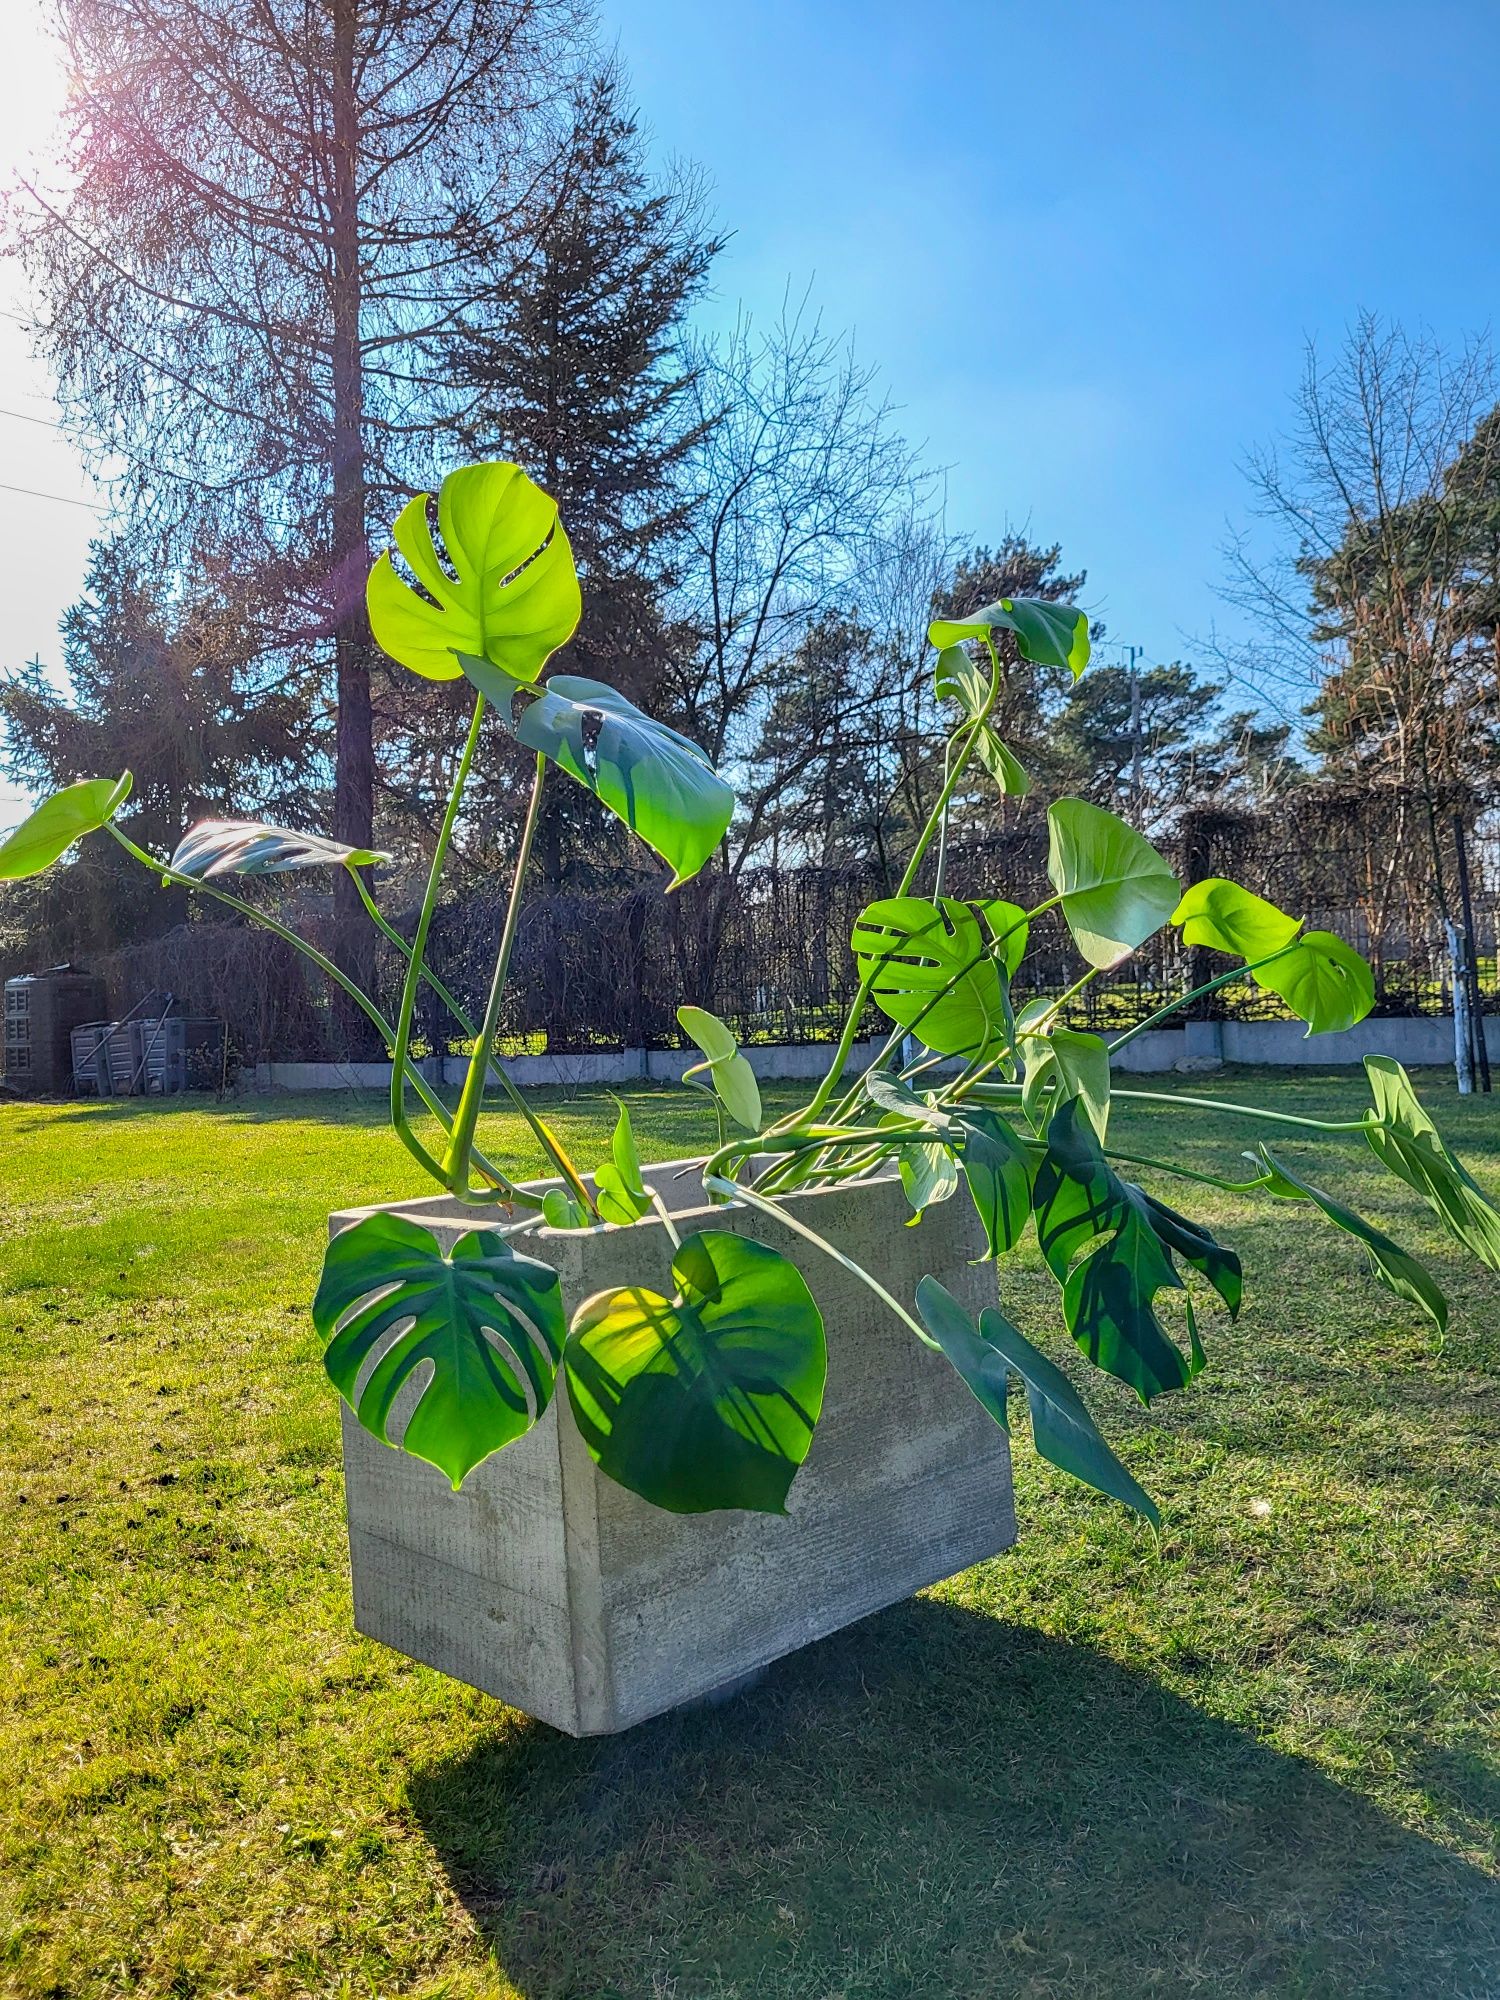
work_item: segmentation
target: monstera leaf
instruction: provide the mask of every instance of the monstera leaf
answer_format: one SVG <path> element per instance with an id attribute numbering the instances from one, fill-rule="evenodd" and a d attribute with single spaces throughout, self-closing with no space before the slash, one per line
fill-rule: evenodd
<path id="1" fill-rule="evenodd" d="M 894 1022 L 918 1035 L 928 1048 L 950 1056 L 977 1056 L 1003 1042 L 1008 1032 L 1003 988 L 1024 955 L 1027 934 L 1024 913 L 1015 905 L 997 900 L 967 903 L 945 898 L 936 903 L 910 895 L 872 902 L 857 918 L 851 940 L 862 978 L 871 979 L 871 998 Z"/>
<path id="2" fill-rule="evenodd" d="M 1270 959 L 1251 970 L 1254 981 L 1283 1000 L 1307 1025 L 1309 1034 L 1332 1032 L 1351 1027 L 1368 1014 L 1375 1001 L 1373 975 L 1361 956 L 1331 932 L 1313 931 L 1299 937 L 1302 922 L 1225 878 L 1208 878 L 1188 888 L 1170 920 L 1181 928 L 1185 944 L 1222 950 L 1247 960 Z"/>
<path id="3" fill-rule="evenodd" d="M 390 853 L 344 845 L 321 835 L 303 833 L 259 822 L 235 820 L 205 820 L 190 828 L 173 855 L 169 866 L 177 873 L 203 879 L 230 874 L 250 875 L 276 873 L 317 866 L 366 866 L 390 861 Z"/>
<path id="4" fill-rule="evenodd" d="M 898 1156 L 898 1171 L 908 1201 L 914 1212 L 908 1226 L 918 1223 L 927 1208 L 949 1199 L 959 1186 L 958 1163 L 951 1146 L 941 1139 L 934 1142 L 903 1145 Z"/>
<path id="5" fill-rule="evenodd" d="M 1007 1389 L 1011 1372 L 1023 1382 L 1032 1419 L 1034 1443 L 1040 1456 L 1101 1493 L 1119 1500 L 1159 1526 L 1157 1507 L 1107 1446 L 1081 1398 L 1056 1364 L 1038 1350 L 996 1308 L 982 1311 L 977 1325 L 943 1286 L 928 1275 L 918 1283 L 916 1302 L 923 1324 L 985 1410 L 1008 1432 Z"/>
<path id="6" fill-rule="evenodd" d="M 520 743 L 544 756 L 586 788 L 673 868 L 672 889 L 695 876 L 722 839 L 734 811 L 734 794 L 692 740 L 648 716 L 607 684 L 578 676 L 553 675 L 540 690 L 522 690 L 484 660 L 466 654 L 459 657 L 463 672 L 508 717 Z"/>
<path id="7" fill-rule="evenodd" d="M 431 1232 L 406 1217 L 380 1211 L 342 1230 L 329 1244 L 313 1308 L 314 1323 L 327 1342 L 324 1368 L 364 1429 L 389 1444 L 392 1413 L 402 1393 L 419 1384 L 399 1441 L 400 1448 L 441 1468 L 456 1490 L 475 1465 L 526 1431 L 549 1404 L 565 1332 L 559 1280 L 546 1264 L 514 1253 L 494 1230 L 465 1234 L 447 1255 Z"/>
<path id="8" fill-rule="evenodd" d="M 374 640 L 394 659 L 427 678 L 446 680 L 460 677 L 459 653 L 481 657 L 518 682 L 534 683 L 550 655 L 571 637 L 581 615 L 581 596 L 572 554 L 555 502 L 514 463 L 492 462 L 461 467 L 443 480 L 436 502 L 437 526 L 447 561 L 440 555 L 429 520 L 433 496 L 422 493 L 406 504 L 393 526 L 393 539 L 416 584 L 404 580 L 387 552 L 374 565 L 367 584 L 367 607 Z"/>
<path id="9" fill-rule="evenodd" d="M 970 639 L 989 637 L 996 629 L 1013 632 L 1022 657 L 1035 663 L 1065 668 L 1077 679 L 1087 666 L 1090 650 L 1087 618 L 1074 608 L 1042 600 L 1002 599 L 960 620 L 937 620 L 929 626 L 929 642 L 941 651 Z"/>
<path id="10" fill-rule="evenodd" d="M 1178 1252 L 1207 1276 L 1233 1314 L 1240 1302 L 1239 1260 L 1204 1232 L 1117 1175 L 1105 1159 L 1096 1136 L 1075 1099 L 1067 1099 L 1054 1114 L 1033 1190 L 1033 1204 L 1042 1256 L 1063 1288 L 1064 1319 L 1080 1349 L 1098 1366 L 1133 1387 L 1145 1402 L 1157 1393 L 1185 1387 L 1203 1363 L 1194 1319 L 1189 1312 L 1190 1356 L 1184 1357 L 1161 1323 L 1154 1305 L 1159 1292 L 1186 1290 L 1171 1253 Z"/>
<path id="11" fill-rule="evenodd" d="M 727 1232 L 703 1232 L 686 1239 L 672 1261 L 678 1296 L 670 1300 L 640 1286 L 616 1290 L 585 1301 L 575 1316 L 564 1354 L 570 1401 L 584 1443 L 604 1474 L 657 1506 L 682 1514 L 734 1508 L 782 1514 L 792 1479 L 805 1458 L 821 1408 L 826 1371 L 823 1320 L 800 1272 L 776 1250 Z"/>
<path id="12" fill-rule="evenodd" d="M 1388 1057 L 1368 1056 L 1364 1059 L 1379 1122 L 1366 1125 L 1367 1141 L 1385 1168 L 1424 1197 L 1449 1233 L 1491 1270 L 1500 1271 L 1500 1217 L 1461 1163 L 1450 1152 L 1418 1099 L 1403 1066 Z"/>
<path id="13" fill-rule="evenodd" d="M 653 1203 L 644 1186 L 639 1156 L 627 1107 L 616 1099 L 618 1115 L 611 1142 L 611 1159 L 595 1169 L 594 1180 L 599 1214 L 605 1221 L 623 1225 L 631 1224 L 650 1212 Z"/>
<path id="14" fill-rule="evenodd" d="M 757 1131 L 763 1118 L 756 1074 L 741 1052 L 732 1031 L 710 1011 L 686 1004 L 676 1009 L 679 1025 L 706 1057 L 713 1087 L 730 1116 L 747 1129 Z"/>
<path id="15" fill-rule="evenodd" d="M 1064 1097 L 1077 1097 L 1101 1141 L 1106 1134 L 1111 1094 L 1109 1049 L 1100 1036 L 1055 1025 L 1042 1035 L 1027 1034 L 1027 1020 L 1052 1011 L 1050 1002 L 1034 1002 L 1017 1020 L 1018 1039 L 1025 1066 L 1021 1107 L 1035 1130 L 1042 1131 L 1050 1113 Z"/>
<path id="16" fill-rule="evenodd" d="M 1164 860 L 1148 842 L 1116 816 L 1081 800 L 1063 799 L 1048 808 L 1050 839 L 1048 873 L 1080 953 L 1091 965 L 1106 970 L 1116 966 L 1165 922 L 1179 903 L 1179 886 Z"/>
<path id="17" fill-rule="evenodd" d="M 935 693 L 941 698 L 957 700 L 973 718 L 981 714 L 989 694 L 989 680 L 961 645 L 950 646 L 939 655 L 935 675 Z M 1030 792 L 1030 778 L 1015 756 L 986 719 L 974 736 L 974 753 L 1005 796 L 1024 797 Z"/>
<path id="18" fill-rule="evenodd" d="M 1262 1144 L 1258 1156 L 1265 1170 L 1263 1184 L 1272 1194 L 1284 1199 L 1312 1201 L 1333 1224 L 1357 1239 L 1365 1248 L 1372 1270 L 1382 1284 L 1394 1294 L 1419 1306 L 1432 1320 L 1441 1333 L 1446 1327 L 1448 1312 L 1446 1299 L 1424 1266 L 1371 1223 L 1283 1165 Z"/>
<path id="19" fill-rule="evenodd" d="M 17 880 L 39 874 L 56 862 L 77 840 L 107 824 L 130 793 L 132 780 L 128 770 L 118 780 L 94 779 L 79 781 L 50 796 L 0 843 L 0 880 Z"/>
<path id="20" fill-rule="evenodd" d="M 958 1163 L 985 1231 L 988 1257 L 995 1258 L 1014 1247 L 1029 1221 L 1032 1180 L 1031 1156 L 1021 1139 L 998 1114 L 966 1107 L 953 1117 L 952 1130 L 959 1147 Z"/>

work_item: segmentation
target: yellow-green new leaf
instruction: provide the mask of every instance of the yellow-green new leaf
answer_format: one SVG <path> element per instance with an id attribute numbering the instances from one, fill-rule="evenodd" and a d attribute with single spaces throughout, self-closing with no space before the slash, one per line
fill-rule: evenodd
<path id="1" fill-rule="evenodd" d="M 1189 886 L 1172 914 L 1170 921 L 1181 929 L 1185 945 L 1211 948 L 1251 960 L 1269 956 L 1291 943 L 1301 928 L 1301 920 L 1287 915 L 1268 901 L 1225 878 L 1207 878 Z"/>
<path id="2" fill-rule="evenodd" d="M 942 651 L 970 639 L 990 637 L 997 628 L 1014 633 L 1021 656 L 1034 663 L 1067 669 L 1076 680 L 1089 664 L 1090 648 L 1087 618 L 1075 608 L 1043 600 L 1001 599 L 959 620 L 935 620 L 929 628 L 929 642 Z"/>
<path id="3" fill-rule="evenodd" d="M 77 782 L 50 796 L 0 843 L 0 880 L 17 880 L 39 874 L 56 862 L 79 838 L 106 825 L 131 792 L 131 774 L 127 771 L 118 780 L 92 779 Z"/>
<path id="4" fill-rule="evenodd" d="M 482 657 L 522 684 L 535 682 L 550 655 L 571 637 L 581 614 L 581 595 L 572 553 L 554 501 L 515 464 L 492 461 L 460 468 L 444 478 L 436 502 L 438 530 L 447 560 L 440 556 L 428 518 L 433 496 L 420 493 L 399 513 L 392 537 L 416 584 L 406 581 L 386 552 L 374 565 L 367 586 L 367 606 L 374 640 L 395 660 L 429 679 L 446 680 L 460 677 L 459 652 Z"/>

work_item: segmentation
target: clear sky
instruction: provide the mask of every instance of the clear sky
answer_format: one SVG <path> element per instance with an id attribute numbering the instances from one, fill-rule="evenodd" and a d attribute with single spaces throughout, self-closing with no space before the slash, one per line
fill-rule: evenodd
<path id="1" fill-rule="evenodd" d="M 1089 570 L 1089 608 L 1155 658 L 1192 657 L 1192 636 L 1234 621 L 1215 600 L 1226 522 L 1245 517 L 1241 456 L 1284 424 L 1305 335 L 1331 347 L 1362 306 L 1458 337 L 1500 318 L 1499 0 L 1114 1 L 931 0 L 924 6 L 865 0 L 605 0 L 605 13 L 660 151 L 694 157 L 711 177 L 721 223 L 734 232 L 707 314 L 773 313 L 786 286 L 812 284 L 828 324 L 849 327 L 947 482 L 949 524 L 980 539 L 1023 524 Z M 0 658 L 56 657 L 55 618 L 76 589 L 92 517 L 80 508 L 0 493 L 5 568 Z M 0 480 L 76 499 L 87 495 L 65 443 L 44 426 L 0 415 Z M 9 23 L 0 117 L 14 136 L 46 119 L 50 100 L 41 57 Z M 0 408 L 46 416 L 46 386 L 27 364 L 14 322 L 0 319 Z"/>

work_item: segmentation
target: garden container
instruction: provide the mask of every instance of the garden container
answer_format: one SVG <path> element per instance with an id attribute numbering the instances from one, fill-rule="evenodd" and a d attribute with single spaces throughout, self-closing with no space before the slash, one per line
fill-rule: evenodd
<path id="1" fill-rule="evenodd" d="M 600 1474 L 574 1425 L 564 1381 L 534 1428 L 476 1468 L 456 1493 L 436 1468 L 378 1442 L 343 1408 L 343 1446 L 355 1621 L 359 1631 L 574 1735 L 608 1734 L 738 1683 L 777 1658 L 1006 1548 L 1016 1537 L 1007 1439 L 942 1356 L 921 1345 L 855 1276 L 775 1222 L 741 1206 L 709 1207 L 695 1162 L 645 1168 L 682 1234 L 707 1226 L 767 1241 L 802 1269 L 825 1318 L 829 1368 L 822 1417 L 782 1517 L 737 1510 L 687 1516 L 660 1510 Z M 958 1197 L 929 1210 L 918 1232 L 895 1176 L 860 1186 L 793 1197 L 792 1209 L 904 1300 L 930 1272 L 971 1310 L 994 1301 L 995 1276 L 972 1203 Z M 596 1291 L 635 1283 L 670 1290 L 671 1241 L 657 1219 L 580 1231 L 526 1230 L 526 1249 L 558 1269 L 567 1316 Z M 514 1228 L 495 1212 L 439 1196 L 389 1206 L 432 1230 L 447 1248 L 468 1228 Z M 332 1217 L 334 1232 L 371 1211 L 353 1210 Z"/>

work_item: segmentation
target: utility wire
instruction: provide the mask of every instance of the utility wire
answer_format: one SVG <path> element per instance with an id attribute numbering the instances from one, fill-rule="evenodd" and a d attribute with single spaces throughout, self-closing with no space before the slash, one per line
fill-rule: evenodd
<path id="1" fill-rule="evenodd" d="M 12 493 L 80 507 L 102 514 L 109 512 L 106 508 L 84 500 L 49 493 L 21 486 L 0 482 L 0 491 Z"/>

